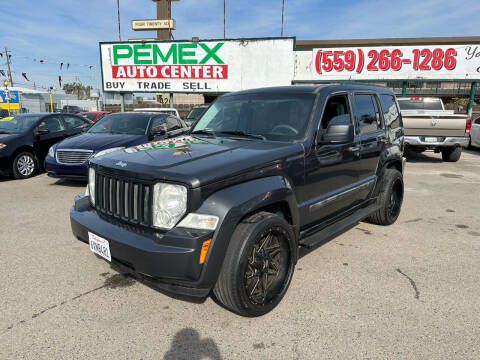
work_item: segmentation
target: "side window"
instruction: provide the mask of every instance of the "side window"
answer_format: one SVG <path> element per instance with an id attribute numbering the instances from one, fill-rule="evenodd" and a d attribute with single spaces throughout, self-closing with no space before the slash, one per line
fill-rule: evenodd
<path id="1" fill-rule="evenodd" d="M 392 128 L 396 128 L 401 126 L 400 114 L 396 104 L 394 96 L 390 95 L 381 95 L 380 98 L 381 105 L 386 126 L 390 126 Z"/>
<path id="2" fill-rule="evenodd" d="M 166 133 L 167 131 L 166 117 L 162 116 L 164 117 L 157 117 L 152 120 L 151 132 L 158 132 L 162 130 L 164 130 Z"/>
<path id="3" fill-rule="evenodd" d="M 360 135 L 368 133 L 373 132 L 381 128 L 379 113 L 375 99 L 373 95 L 363 94 L 358 94 L 354 96 L 355 108 L 355 113 L 359 126 L 360 131 Z"/>
<path id="4" fill-rule="evenodd" d="M 181 126 L 177 118 L 172 116 L 169 116 L 166 120 L 168 131 L 172 131 L 176 130 L 181 129 Z"/>
<path id="5" fill-rule="evenodd" d="M 477 118 L 474 122 L 475 124 L 479 124 L 480 126 L 480 118 Z"/>
<path id="6" fill-rule="evenodd" d="M 341 95 L 337 96 L 334 96 L 329 99 L 327 103 L 322 117 L 321 126 L 323 130 L 326 130 L 330 124 L 341 125 L 347 125 L 351 123 L 350 110 L 348 104 L 348 100 L 347 95 Z"/>
<path id="7" fill-rule="evenodd" d="M 89 125 L 89 123 L 82 119 L 78 117 L 69 115 L 64 115 L 64 120 L 66 124 L 67 130 L 81 128 Z"/>
<path id="8" fill-rule="evenodd" d="M 54 116 L 50 116 L 42 120 L 38 127 L 39 130 L 49 130 L 50 133 L 60 132 L 65 130 L 61 117 L 61 116 L 56 115 Z"/>

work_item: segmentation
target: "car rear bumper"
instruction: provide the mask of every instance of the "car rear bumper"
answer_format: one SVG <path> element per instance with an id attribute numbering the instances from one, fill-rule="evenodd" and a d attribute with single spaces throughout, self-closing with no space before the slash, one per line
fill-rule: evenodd
<path id="1" fill-rule="evenodd" d="M 148 228 L 127 224 L 120 220 L 106 217 L 91 207 L 88 196 L 78 195 L 75 204 L 70 213 L 72 232 L 78 240 L 87 243 L 89 238 L 88 233 L 90 232 L 108 240 L 113 264 L 123 271 L 131 274 L 150 285 L 171 293 L 196 297 L 206 297 L 211 290 L 211 286 L 203 285 L 197 281 L 200 277 L 203 265 L 198 262 L 203 241 L 211 239 L 213 232 L 175 228 L 166 232 L 158 232 Z"/>
<path id="2" fill-rule="evenodd" d="M 405 145 L 410 146 L 419 146 L 428 148 L 447 147 L 458 146 L 467 147 L 469 142 L 469 137 L 436 137 L 437 141 L 431 142 L 425 140 L 429 136 L 405 136 Z"/>
<path id="3" fill-rule="evenodd" d="M 82 164 L 76 165 L 67 165 L 58 163 L 53 157 L 47 156 L 45 159 L 45 169 L 49 177 L 66 179 L 86 181 L 88 178 L 88 161 Z"/>

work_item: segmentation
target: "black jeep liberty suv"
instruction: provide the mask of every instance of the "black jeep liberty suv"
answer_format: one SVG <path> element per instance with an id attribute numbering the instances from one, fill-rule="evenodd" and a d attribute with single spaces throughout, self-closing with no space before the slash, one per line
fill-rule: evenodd
<path id="1" fill-rule="evenodd" d="M 364 220 L 381 225 L 393 224 L 399 215 L 404 192 L 403 177 L 403 130 L 400 112 L 393 92 L 385 87 L 346 84 L 340 85 L 277 87 L 236 92 L 220 97 L 195 124 L 188 135 L 118 150 L 91 159 L 89 167 L 89 183 L 86 192 L 77 196 L 70 214 L 73 233 L 80 240 L 89 244 L 92 251 L 126 272 L 157 288 L 175 294 L 206 298 L 211 292 L 227 308 L 243 316 L 260 316 L 270 311 L 279 303 L 289 287 L 301 247 L 313 248 Z"/>

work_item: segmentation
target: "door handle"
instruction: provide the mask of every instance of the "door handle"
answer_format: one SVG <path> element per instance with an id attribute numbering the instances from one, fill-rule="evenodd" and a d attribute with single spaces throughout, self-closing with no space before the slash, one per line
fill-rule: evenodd
<path id="1" fill-rule="evenodd" d="M 356 152 L 361 150 L 361 147 L 359 146 L 352 146 L 348 148 L 349 151 Z"/>

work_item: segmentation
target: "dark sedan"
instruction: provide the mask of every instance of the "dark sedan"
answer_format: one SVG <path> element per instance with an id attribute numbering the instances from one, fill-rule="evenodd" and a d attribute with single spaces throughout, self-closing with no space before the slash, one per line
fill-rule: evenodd
<path id="1" fill-rule="evenodd" d="M 88 159 L 93 156 L 98 156 L 120 148 L 143 144 L 149 141 L 163 139 L 180 135 L 188 131 L 188 127 L 181 119 L 167 114 L 131 112 L 132 113 L 119 113 L 107 115 L 93 125 L 87 132 L 65 140 L 57 144 L 50 149 L 45 161 L 45 166 L 48 176 L 76 180 L 87 180 L 87 169 Z"/>
<path id="2" fill-rule="evenodd" d="M 6 175 L 12 174 L 17 178 L 28 178 L 36 174 L 43 163 L 50 147 L 56 143 L 68 137 L 83 132 L 91 126 L 91 122 L 89 120 L 79 116 L 68 114 L 37 113 L 35 114 L 20 114 L 13 117 L 8 117 L 0 120 L 0 172 Z"/>

